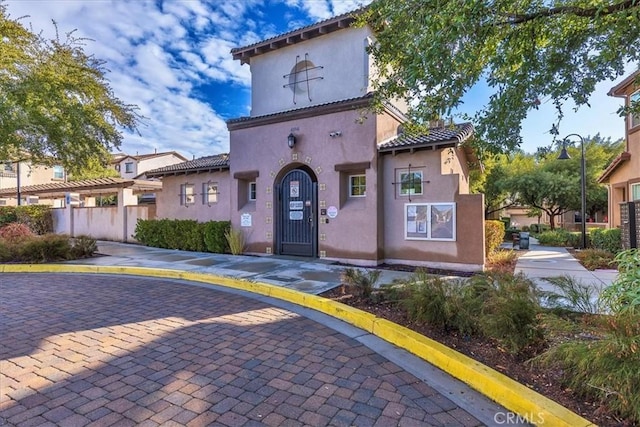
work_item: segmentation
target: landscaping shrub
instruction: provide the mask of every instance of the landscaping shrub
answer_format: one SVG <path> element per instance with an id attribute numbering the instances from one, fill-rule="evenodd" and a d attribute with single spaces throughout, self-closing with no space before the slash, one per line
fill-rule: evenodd
<path id="1" fill-rule="evenodd" d="M 381 270 L 367 270 L 355 268 L 345 268 L 341 274 L 341 281 L 349 290 L 351 294 L 355 296 L 369 299 L 370 298 L 381 273 Z"/>
<path id="2" fill-rule="evenodd" d="M 225 235 L 231 227 L 230 221 L 210 221 L 204 224 L 204 241 L 207 252 L 218 253 L 226 253 L 230 251 L 229 245 Z"/>
<path id="3" fill-rule="evenodd" d="M 505 233 L 505 227 L 503 221 L 491 220 L 486 220 L 485 223 L 485 244 L 487 257 L 489 257 L 495 252 L 499 249 L 504 237 Z"/>
<path id="4" fill-rule="evenodd" d="M 574 253 L 575 256 L 585 268 L 591 271 L 598 269 L 610 269 L 615 268 L 614 254 L 608 251 L 599 249 L 588 249 Z"/>
<path id="5" fill-rule="evenodd" d="M 541 245 L 550 246 L 557 246 L 562 247 L 573 246 L 571 241 L 572 237 L 570 232 L 564 229 L 556 229 L 554 230 L 544 231 L 538 235 L 538 240 Z"/>
<path id="6" fill-rule="evenodd" d="M 540 291 L 539 294 L 545 302 L 545 306 L 555 309 L 569 310 L 575 312 L 594 314 L 601 313 L 601 308 L 597 296 L 596 290 L 591 286 L 584 285 L 579 280 L 567 275 L 562 276 L 543 279 L 552 284 L 558 291 Z"/>
<path id="7" fill-rule="evenodd" d="M 20 262 L 31 262 L 38 263 L 56 261 L 71 259 L 71 245 L 69 241 L 69 237 L 65 235 L 48 234 L 43 236 L 34 236 L 27 238 L 16 245 L 15 251 L 16 260 Z"/>
<path id="8" fill-rule="evenodd" d="M 242 230 L 240 229 L 229 228 L 225 233 L 225 239 L 227 240 L 230 250 L 233 255 L 239 255 L 243 253 L 245 248 L 244 235 Z"/>
<path id="9" fill-rule="evenodd" d="M 544 232 L 549 230 L 549 226 L 546 224 L 531 224 L 529 227 L 531 233 L 535 233 L 536 234 Z"/>
<path id="10" fill-rule="evenodd" d="M 53 233 L 53 216 L 50 207 L 45 205 L 29 205 L 25 206 L 20 206 L 16 207 L 16 214 L 18 222 L 28 225 L 33 232 L 39 235 L 43 235 L 49 233 Z"/>
<path id="11" fill-rule="evenodd" d="M 640 314 L 628 312 L 610 317 L 605 326 L 604 336 L 587 338 L 564 343 L 550 349 L 542 355 L 535 358 L 533 362 L 556 368 L 563 373 L 563 380 L 566 386 L 583 396 L 595 399 L 608 408 L 616 412 L 622 417 L 631 421 L 634 425 L 640 421 L 640 368 Z"/>
<path id="12" fill-rule="evenodd" d="M 518 252 L 511 249 L 501 249 L 490 254 L 488 258 L 487 269 L 493 272 L 512 273 L 514 269 L 517 262 L 518 256 Z"/>
<path id="13" fill-rule="evenodd" d="M 223 253 L 227 250 L 225 232 L 230 226 L 229 221 L 212 221 L 205 223 L 200 223 L 194 220 L 183 220 L 162 219 L 158 220 L 138 220 L 134 234 L 134 238 L 144 245 L 154 247 L 192 251 L 205 251 Z"/>
<path id="14" fill-rule="evenodd" d="M 612 284 L 603 290 L 600 295 L 601 301 L 605 306 L 615 313 L 630 311 L 640 314 L 640 253 L 638 249 L 630 249 L 619 253 L 615 258 L 618 268 L 618 276 Z"/>
<path id="15" fill-rule="evenodd" d="M 15 207 L 7 206 L 0 206 L 0 227 L 10 223 L 17 222 L 17 216 Z"/>
<path id="16" fill-rule="evenodd" d="M 16 222 L 12 222 L 0 227 L 0 238 L 10 243 L 15 243 L 28 237 L 33 236 L 33 232 L 31 230 L 27 225 Z"/>
<path id="17" fill-rule="evenodd" d="M 610 252 L 615 255 L 622 250 L 622 234 L 621 229 L 617 228 L 605 229 L 595 228 L 595 229 L 590 230 L 589 236 L 591 241 L 592 248 Z"/>
<path id="18" fill-rule="evenodd" d="M 502 274 L 486 274 L 475 276 L 470 279 L 470 286 L 474 287 L 478 296 L 482 301 L 479 317 L 479 328 L 484 335 L 495 339 L 510 352 L 516 354 L 523 352 L 529 346 L 539 344 L 543 339 L 542 332 L 537 317 L 540 311 L 536 288 L 533 282 L 522 275 Z"/>
<path id="19" fill-rule="evenodd" d="M 97 244 L 96 240 L 89 236 L 83 235 L 71 239 L 71 249 L 70 254 L 72 259 L 86 258 L 91 257 L 97 250 Z"/>

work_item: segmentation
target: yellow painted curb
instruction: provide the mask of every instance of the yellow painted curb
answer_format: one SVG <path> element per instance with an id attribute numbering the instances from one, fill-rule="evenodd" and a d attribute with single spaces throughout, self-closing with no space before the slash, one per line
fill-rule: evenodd
<path id="1" fill-rule="evenodd" d="M 329 299 L 269 284 L 202 273 L 165 269 L 138 267 L 82 265 L 61 264 L 0 264 L 0 272 L 9 273 L 67 273 L 122 274 L 186 280 L 228 287 L 272 297 L 316 310 L 337 318 L 362 329 L 414 354 L 458 379 L 509 410 L 519 415 L 520 419 L 536 425 L 545 425 L 563 427 L 590 427 L 594 424 L 555 402 L 496 371 L 470 358 L 416 332 L 366 312 Z"/>

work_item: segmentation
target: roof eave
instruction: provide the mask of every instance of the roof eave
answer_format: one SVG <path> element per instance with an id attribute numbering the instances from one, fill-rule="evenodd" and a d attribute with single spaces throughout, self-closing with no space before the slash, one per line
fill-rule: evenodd
<path id="1" fill-rule="evenodd" d="M 597 180 L 598 183 L 606 183 L 611 175 L 621 164 L 630 159 L 631 155 L 629 152 L 623 152 L 614 159 L 604 171 L 601 175 Z"/>
<path id="2" fill-rule="evenodd" d="M 636 79 L 640 76 L 640 69 L 634 72 L 619 83 L 610 89 L 607 95 L 615 97 L 625 97 L 626 95 L 624 91 L 629 86 L 634 83 Z"/>

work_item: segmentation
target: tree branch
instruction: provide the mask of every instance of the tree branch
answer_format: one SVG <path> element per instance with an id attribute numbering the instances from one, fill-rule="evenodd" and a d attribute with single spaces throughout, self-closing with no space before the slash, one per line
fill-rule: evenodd
<path id="1" fill-rule="evenodd" d="M 499 25 L 515 25 L 525 23 L 540 18 L 544 18 L 559 15 L 573 15 L 581 17 L 587 17 L 591 18 L 605 16 L 624 11 L 640 7 L 640 3 L 635 0 L 628 0 L 603 7 L 595 7 L 586 9 L 581 7 L 571 6 L 564 6 L 549 8 L 545 8 L 533 13 L 527 14 L 509 14 L 509 20 L 497 24 Z"/>

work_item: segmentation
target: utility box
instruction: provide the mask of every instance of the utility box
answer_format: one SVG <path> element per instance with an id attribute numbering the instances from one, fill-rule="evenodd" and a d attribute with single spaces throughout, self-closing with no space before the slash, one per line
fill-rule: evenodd
<path id="1" fill-rule="evenodd" d="M 528 232 L 520 232 L 519 235 L 520 235 L 519 242 L 519 248 L 522 249 L 529 249 L 530 233 Z"/>

